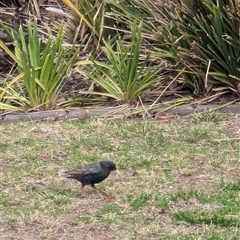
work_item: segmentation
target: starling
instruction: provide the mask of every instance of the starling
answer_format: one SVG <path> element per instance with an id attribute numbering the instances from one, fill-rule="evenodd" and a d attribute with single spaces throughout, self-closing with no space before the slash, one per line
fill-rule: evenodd
<path id="1" fill-rule="evenodd" d="M 87 185 L 91 185 L 91 187 L 97 190 L 99 190 L 94 185 L 101 182 L 108 177 L 111 172 L 116 170 L 116 166 L 114 162 L 108 160 L 104 160 L 99 162 L 87 165 L 80 166 L 68 171 L 64 171 L 64 177 L 76 179 L 77 181 L 81 182 L 82 186 L 82 188 Z"/>

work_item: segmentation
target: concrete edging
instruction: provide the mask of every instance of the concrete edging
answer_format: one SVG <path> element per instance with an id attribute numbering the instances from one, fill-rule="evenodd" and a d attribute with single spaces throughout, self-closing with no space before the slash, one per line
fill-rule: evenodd
<path id="1" fill-rule="evenodd" d="M 67 119 L 84 119 L 92 117 L 109 117 L 115 115 L 121 115 L 126 116 L 131 114 L 138 113 L 141 109 L 144 113 L 144 108 L 134 108 L 112 107 L 105 107 L 101 108 L 83 108 L 70 110 L 66 110 L 62 109 L 37 112 L 21 113 L 12 113 L 0 116 L 0 123 L 11 122 L 16 121 L 41 120 L 45 120 L 52 119 L 50 120 Z M 223 107 L 220 105 L 215 104 L 211 105 L 199 105 L 195 107 L 194 105 L 181 106 L 166 110 L 169 107 L 161 107 L 150 110 L 147 112 L 151 115 L 165 115 L 166 113 L 176 115 L 184 116 L 209 110 L 214 110 L 223 112 L 227 112 L 236 114 L 240 114 L 240 103 L 233 104 Z"/>

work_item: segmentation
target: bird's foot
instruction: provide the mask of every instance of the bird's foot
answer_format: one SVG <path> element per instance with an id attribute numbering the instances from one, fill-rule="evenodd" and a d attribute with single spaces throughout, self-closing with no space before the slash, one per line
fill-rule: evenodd
<path id="1" fill-rule="evenodd" d="M 88 196 L 88 195 L 85 190 L 82 190 L 80 193 L 80 197 L 83 198 L 87 198 Z"/>
<path id="2" fill-rule="evenodd" d="M 86 198 L 89 197 L 85 194 L 80 194 L 80 198 Z"/>

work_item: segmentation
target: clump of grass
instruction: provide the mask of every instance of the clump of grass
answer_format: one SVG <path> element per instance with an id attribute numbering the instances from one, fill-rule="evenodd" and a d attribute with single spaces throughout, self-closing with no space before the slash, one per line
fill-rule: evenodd
<path id="1" fill-rule="evenodd" d="M 218 123 L 223 120 L 227 118 L 228 114 L 227 113 L 223 114 L 216 111 L 206 110 L 208 111 L 204 111 L 199 113 L 194 114 L 193 119 L 194 122 L 197 123 L 207 122 L 214 123 Z"/>

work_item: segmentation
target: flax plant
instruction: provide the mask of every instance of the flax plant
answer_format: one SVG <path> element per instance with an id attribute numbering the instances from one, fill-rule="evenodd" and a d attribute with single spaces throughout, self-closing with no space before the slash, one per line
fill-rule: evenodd
<path id="1" fill-rule="evenodd" d="M 144 55 L 141 55 L 143 39 L 141 35 L 142 29 L 142 23 L 138 24 L 135 22 L 132 28 L 132 39 L 130 43 L 126 45 L 120 36 L 116 42 L 116 46 L 111 45 L 108 41 L 104 41 L 105 46 L 103 47 L 103 51 L 107 58 L 107 62 L 98 61 L 97 59 L 92 59 L 85 64 L 85 62 L 79 62 L 76 64 L 81 65 L 76 69 L 81 73 L 103 88 L 106 92 L 94 92 L 94 94 L 110 97 L 122 103 L 132 103 L 137 100 L 144 90 L 148 89 L 151 86 L 157 81 L 161 68 L 160 66 L 154 67 L 152 66 L 148 56 Z"/>
<path id="2" fill-rule="evenodd" d="M 159 27 L 157 32 L 153 34 L 154 39 L 158 41 L 155 51 L 161 58 L 165 58 L 179 70 L 183 72 L 183 79 L 186 85 L 193 89 L 196 94 L 206 94 L 214 92 L 224 92 L 229 89 L 240 94 L 240 63 L 239 59 L 240 53 L 240 36 L 239 32 L 240 24 L 240 20 L 238 12 L 239 6 L 238 1 L 232 0 L 225 0 L 221 1 L 211 0 L 196 0 L 198 1 L 182 0 L 165 5 L 157 6 L 152 0 L 148 0 L 148 2 L 155 5 L 158 12 L 163 16 L 159 21 Z"/>
<path id="3" fill-rule="evenodd" d="M 92 35 L 96 36 L 100 41 L 103 37 L 103 39 L 107 39 L 109 36 L 113 36 L 112 37 L 116 35 L 116 30 L 115 26 L 116 24 L 116 20 L 108 17 L 110 12 L 111 12 L 111 8 L 109 4 L 104 0 L 97 0 L 99 1 L 91 0 L 76 0 L 74 4 L 71 0 L 62 0 L 62 2 L 66 4 L 68 8 L 72 10 L 74 19 L 79 20 L 79 24 L 78 28 L 80 29 L 82 35 L 86 34 L 88 32 L 85 26 L 90 30 L 91 35 Z"/>
<path id="4" fill-rule="evenodd" d="M 79 52 L 73 44 L 69 49 L 63 46 L 64 31 L 63 26 L 61 26 L 55 39 L 50 35 L 45 43 L 42 42 L 38 35 L 37 23 L 36 20 L 32 23 L 28 23 L 27 28 L 27 35 L 20 26 L 18 34 L 14 33 L 13 35 L 15 47 L 15 52 L 11 52 L 2 42 L 1 45 L 17 64 L 18 66 L 19 75 L 10 81 L 3 90 L 0 96 L 2 100 L 11 87 L 13 90 L 13 85 L 17 82 L 19 83 L 22 79 L 23 87 L 25 88 L 26 96 L 24 96 L 27 104 L 27 108 L 35 108 L 46 109 L 53 108 L 55 105 L 60 92 L 66 81 L 65 75 L 70 67 L 76 59 Z"/>

